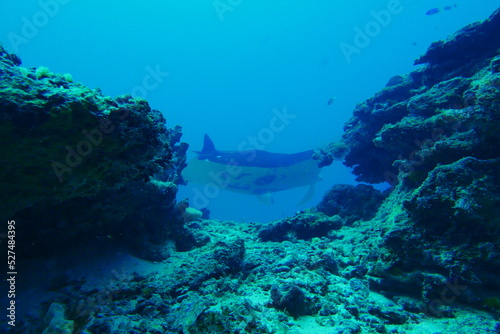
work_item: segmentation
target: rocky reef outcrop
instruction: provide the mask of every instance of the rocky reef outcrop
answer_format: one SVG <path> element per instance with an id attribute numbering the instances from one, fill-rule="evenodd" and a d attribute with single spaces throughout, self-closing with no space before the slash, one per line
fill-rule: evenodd
<path id="1" fill-rule="evenodd" d="M 377 243 L 379 255 L 365 255 L 374 259 L 365 261 L 366 277 L 372 290 L 402 301 L 409 297 L 423 303 L 416 310 L 428 315 L 442 317 L 455 317 L 452 304 L 463 304 L 499 314 L 498 297 L 500 290 L 500 225 L 499 221 L 500 201 L 499 163 L 500 159 L 500 36 L 496 33 L 500 28 L 500 11 L 496 10 L 487 20 L 469 25 L 446 40 L 433 43 L 425 54 L 414 63 L 424 66 L 392 83 L 371 98 L 357 106 L 340 142 L 332 143 L 315 156 L 323 163 L 343 156 L 345 165 L 352 167 L 358 181 L 373 183 L 388 182 L 391 191 L 372 219 L 354 223 L 358 228 L 354 235 L 365 229 L 365 238 Z M 324 212 L 332 195 L 330 192 L 318 208 Z M 335 202 L 330 209 L 339 211 Z M 342 191 L 332 189 L 341 197 Z"/>
<path id="2" fill-rule="evenodd" d="M 333 143 L 316 155 L 318 159 L 327 163 L 343 155 L 345 165 L 352 168 L 357 180 L 370 183 L 388 182 L 392 185 L 397 184 L 399 171 L 408 171 L 419 185 L 436 165 L 454 162 L 465 156 L 472 156 L 481 159 L 489 159 L 498 156 L 497 146 L 499 134 L 499 106 L 498 91 L 500 87 L 498 50 L 500 38 L 496 32 L 500 27 L 500 19 L 497 11 L 487 20 L 467 26 L 446 40 L 433 43 L 427 52 L 414 63 L 426 65 L 402 77 L 403 81 L 398 84 L 388 86 L 371 98 L 357 105 L 350 120 L 346 124 L 341 142 Z"/>
<path id="3" fill-rule="evenodd" d="M 381 192 L 369 185 L 359 184 L 355 186 L 342 184 L 337 184 L 332 187 L 324 196 L 322 200 L 317 206 L 317 210 L 329 216 L 338 216 L 344 219 L 347 225 L 351 224 L 356 221 L 363 220 L 369 220 L 373 218 L 385 197 Z"/>
<path id="4" fill-rule="evenodd" d="M 19 248 L 18 256 L 40 254 L 55 248 L 62 249 L 76 240 L 87 242 L 101 238 L 127 239 L 145 257 L 164 258 L 161 254 L 151 255 L 147 250 L 170 239 L 179 240 L 179 248 L 189 248 L 182 220 L 175 207 L 175 198 L 178 183 L 182 183 L 181 171 L 185 164 L 186 143 L 180 143 L 181 127 L 167 129 L 163 115 L 159 111 L 152 109 L 144 99 L 122 96 L 114 99 L 104 95 L 97 89 L 91 89 L 73 81 L 71 75 L 51 73 L 46 67 L 28 69 L 21 66 L 21 60 L 0 47 L 0 145 L 2 164 L 0 179 L 2 194 L 0 209 L 2 220 L 15 220 L 17 225 L 17 242 L 26 246 Z"/>

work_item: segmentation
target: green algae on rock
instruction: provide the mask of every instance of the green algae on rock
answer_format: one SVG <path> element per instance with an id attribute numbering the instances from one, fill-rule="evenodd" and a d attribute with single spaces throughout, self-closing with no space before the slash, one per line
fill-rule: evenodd
<path id="1" fill-rule="evenodd" d="M 434 159 L 426 160 L 423 156 L 430 154 L 427 150 L 445 150 L 450 154 L 450 142 L 460 143 L 459 149 L 475 151 L 482 157 L 488 156 L 486 150 L 493 154 L 495 145 L 500 140 L 498 129 L 500 122 L 499 110 L 500 76 L 498 71 L 500 40 L 496 31 L 500 31 L 500 15 L 498 10 L 485 21 L 469 25 L 445 41 L 432 44 L 427 53 L 416 62 L 425 66 L 403 77 L 403 81 L 396 85 L 387 87 L 368 100 L 357 105 L 352 118 L 346 123 L 342 143 L 347 149 L 343 163 L 352 169 L 358 181 L 373 183 L 389 182 L 392 186 L 397 182 L 399 171 L 409 169 L 393 163 L 397 161 L 406 161 L 410 169 L 419 169 L 421 161 L 425 159 L 424 176 L 419 177 L 420 183 L 425 177 L 425 173 L 435 167 L 438 161 Z M 338 155 L 331 146 L 323 149 L 316 157 L 320 161 L 332 162 Z M 431 124 L 425 119 L 441 114 L 441 124 Z M 463 152 L 454 156 L 449 163 L 467 155 Z M 446 131 L 436 140 L 436 133 Z M 393 133 L 390 137 L 386 136 L 389 128 Z M 441 127 L 453 128 L 454 133 Z M 430 142 L 435 143 L 430 147 L 426 147 Z M 427 125 L 417 126 L 420 122 Z M 456 52 L 457 48 L 463 51 Z M 446 115 L 453 114 L 452 118 Z"/>
<path id="2" fill-rule="evenodd" d="M 355 244 L 347 251 L 363 258 L 361 268 L 355 269 L 339 260 L 339 254 L 334 257 L 340 275 L 354 275 L 368 280 L 371 291 L 389 296 L 408 311 L 441 318 L 462 316 L 461 305 L 492 312 L 498 316 L 498 311 L 484 304 L 487 297 L 499 294 L 500 214 L 499 162 L 500 156 L 500 90 L 499 61 L 500 39 L 495 31 L 500 30 L 500 9 L 483 22 L 471 25 L 458 32 L 445 42 L 433 44 L 419 62 L 427 65 L 403 77 L 401 82 L 387 87 L 356 107 L 353 117 L 346 125 L 342 141 L 320 150 L 315 157 L 321 162 L 328 162 L 339 156 L 335 147 L 341 146 L 346 148 L 344 163 L 353 169 L 358 181 L 373 183 L 388 182 L 391 186 L 390 193 L 375 210 L 375 214 L 366 221 L 358 217 L 351 226 L 346 225 L 323 235 L 334 249 L 347 249 L 346 243 Z M 349 201 L 358 201 L 355 195 L 345 192 L 335 201 L 331 201 L 332 193 L 326 194 L 318 209 L 335 215 L 347 209 Z M 272 223 L 278 236 L 292 236 L 295 228 L 289 218 Z M 313 213 L 305 212 L 292 220 L 299 222 Z M 498 324 L 483 330 L 493 332 L 499 328 Z M 455 55 L 452 51 L 458 49 L 464 51 Z M 261 231 L 267 235 L 268 226 Z"/>
<path id="3" fill-rule="evenodd" d="M 31 240 L 21 251 L 28 255 L 54 248 L 83 234 L 96 235 L 132 234 L 134 225 L 137 237 L 132 245 L 143 244 L 139 249 L 148 250 L 140 236 L 157 244 L 178 233 L 186 235 L 182 230 L 183 221 L 175 211 L 176 183 L 182 183 L 181 171 L 185 166 L 186 144 L 180 143 L 181 128 L 167 129 L 163 115 L 159 111 L 152 109 L 144 99 L 123 96 L 113 99 L 72 80 L 71 76 L 52 73 L 48 68 L 28 69 L 19 66 L 21 62 L 18 57 L 8 53 L 0 47 L 0 144 L 2 169 L 0 180 L 2 191 L 0 210 L 5 220 L 19 218 L 19 241 Z M 173 223 L 161 234 L 153 222 L 160 218 Z M 147 181 L 157 178 L 171 182 L 172 187 L 164 187 Z M 143 228 L 133 223 L 123 224 L 139 217 Z M 44 232 L 53 235 L 52 239 L 43 238 Z M 149 205 L 139 207 L 142 200 Z M 120 225 L 130 229 L 127 233 Z M 95 222 L 100 222 L 96 230 Z"/>

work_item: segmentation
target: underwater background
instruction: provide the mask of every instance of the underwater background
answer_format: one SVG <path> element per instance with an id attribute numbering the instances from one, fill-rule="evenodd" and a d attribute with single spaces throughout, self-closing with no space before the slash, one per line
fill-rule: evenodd
<path id="1" fill-rule="evenodd" d="M 235 0 L 122 2 L 112 1 L 40 0 L 27 2 L 0 1 L 0 221 L 0 246 L 3 261 L 0 286 L 0 333 L 85 334 L 143 334 L 274 333 L 287 334 L 464 333 L 492 334 L 500 332 L 500 33 L 499 1 L 431 1 L 421 0 L 277 2 Z M 210 174 L 208 183 L 196 168 L 219 172 L 222 167 L 232 177 L 227 185 L 218 185 Z M 241 160 L 240 148 L 261 150 L 254 159 Z M 257 190 L 297 187 L 273 193 L 271 198 L 259 195 Z M 319 169 L 322 177 L 313 187 L 302 186 L 316 180 Z M 254 193 L 241 194 L 220 189 L 231 188 Z M 242 172 L 233 174 L 231 167 L 241 167 Z"/>
<path id="2" fill-rule="evenodd" d="M 112 97 L 125 94 L 145 97 L 153 108 L 164 112 L 168 126 L 181 125 L 183 129 L 182 141 L 189 143 L 191 150 L 201 150 L 204 133 L 209 134 L 219 150 L 237 150 L 239 145 L 269 126 L 275 108 L 296 115 L 283 131 L 264 143 L 265 151 L 291 153 L 320 148 L 341 137 L 344 124 L 351 116 L 355 105 L 384 87 L 390 77 L 414 71 L 413 61 L 424 52 L 431 42 L 444 38 L 465 25 L 486 18 L 498 5 L 498 1 L 398 1 L 397 14 L 391 14 L 388 24 L 380 28 L 358 52 L 346 57 L 340 43 L 353 45 L 358 29 L 364 30 L 367 24 L 374 21 L 373 13 L 388 9 L 388 0 L 360 1 L 233 1 L 233 5 L 215 1 L 89 1 L 59 1 L 55 7 L 48 1 L 1 1 L 0 6 L 0 35 L 5 48 L 19 55 L 26 67 L 46 66 L 55 73 L 70 73 L 75 80 L 91 88 L 101 88 L 103 93 Z M 211 199 L 208 205 L 212 218 L 264 222 L 285 217 L 317 203 L 333 183 L 355 183 L 349 169 L 337 161 L 321 171 L 323 179 L 316 186 L 314 198 L 303 205 L 298 205 L 308 188 L 293 189 L 273 194 L 274 205 L 262 204 L 253 196 L 224 191 Z M 147 90 L 137 89 L 151 70 L 159 72 L 159 81 Z M 177 197 L 194 199 L 193 185 L 181 188 Z M 453 9 L 426 16 L 427 10 L 457 4 Z M 36 14 L 43 10 L 47 7 L 48 19 Z M 34 19 L 39 27 L 24 27 Z M 327 105 L 332 96 L 336 101 Z"/>

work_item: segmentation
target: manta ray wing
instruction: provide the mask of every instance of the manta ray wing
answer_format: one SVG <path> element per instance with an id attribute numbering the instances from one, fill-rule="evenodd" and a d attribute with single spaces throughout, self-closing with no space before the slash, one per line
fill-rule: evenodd
<path id="1" fill-rule="evenodd" d="M 320 169 L 316 161 L 312 159 L 313 150 L 293 154 L 273 153 L 259 150 L 237 151 L 221 151 L 217 150 L 211 139 L 205 134 L 203 150 L 198 152 L 198 158 L 191 160 L 183 171 L 184 178 L 189 182 L 208 185 L 215 185 L 219 188 L 235 192 L 259 195 L 300 187 L 309 186 L 317 182 L 320 178 Z"/>

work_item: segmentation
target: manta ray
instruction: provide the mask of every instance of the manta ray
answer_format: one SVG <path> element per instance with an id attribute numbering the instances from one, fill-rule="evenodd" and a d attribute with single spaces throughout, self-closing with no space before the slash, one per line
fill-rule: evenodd
<path id="1" fill-rule="evenodd" d="M 320 169 L 317 162 L 311 158 L 314 152 L 310 150 L 292 154 L 274 153 L 261 150 L 223 151 L 217 150 L 211 138 L 205 134 L 203 147 L 201 151 L 195 151 L 198 157 L 190 161 L 183 172 L 184 178 L 189 182 L 201 184 L 215 184 L 222 189 L 240 193 L 257 195 L 261 201 L 270 202 L 270 193 L 300 187 L 309 186 L 309 190 L 300 203 L 304 203 L 314 195 L 314 184 L 320 180 Z"/>

